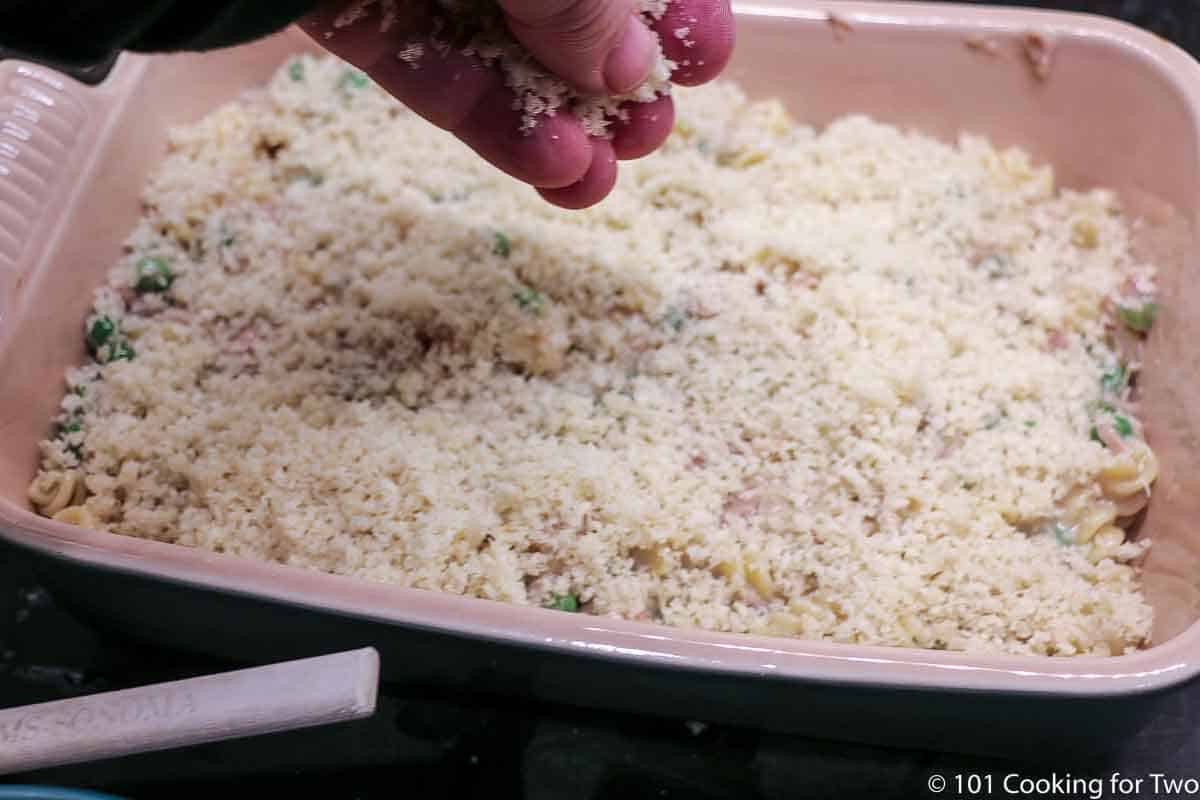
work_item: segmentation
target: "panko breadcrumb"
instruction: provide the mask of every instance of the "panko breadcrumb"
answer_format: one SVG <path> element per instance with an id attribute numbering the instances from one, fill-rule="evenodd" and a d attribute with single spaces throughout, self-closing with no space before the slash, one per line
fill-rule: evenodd
<path id="1" fill-rule="evenodd" d="M 413 587 L 676 625 L 837 641 L 1014 654 L 1120 654 L 1147 641 L 1152 620 L 1134 566 L 1146 543 L 1128 542 L 1113 520 L 1144 503 L 1153 463 L 1136 418 L 1124 411 L 1136 365 L 1114 350 L 1112 298 L 1151 296 L 1153 270 L 1131 258 L 1128 228 L 1111 193 L 1056 191 L 1051 170 L 969 135 L 953 146 L 856 115 L 820 131 L 794 124 L 777 102 L 750 102 L 728 82 L 682 93 L 676 130 L 658 155 L 624 165 L 613 196 L 583 213 L 553 208 L 393 101 L 339 61 L 304 56 L 283 67 L 266 89 L 173 132 L 168 156 L 145 191 L 145 213 L 84 328 L 96 359 L 70 373 L 57 436 L 46 441 L 35 502 L 112 532 Z M 1115 491 L 1136 492 L 1132 505 L 1080 521 Z"/>
<path id="2" fill-rule="evenodd" d="M 430 47 L 421 39 L 401 44 L 395 56 L 413 69 L 420 69 L 424 58 L 448 52 L 462 39 L 461 53 L 478 58 L 483 64 L 500 72 L 514 95 L 513 109 L 520 112 L 520 129 L 525 132 L 533 131 L 543 118 L 565 112 L 574 115 L 589 136 L 606 137 L 614 120 L 628 120 L 628 104 L 652 102 L 671 93 L 671 76 L 676 64 L 664 54 L 658 34 L 651 27 L 650 34 L 657 43 L 657 51 L 647 77 L 641 84 L 622 96 L 590 95 L 579 91 L 543 67 L 529 51 L 508 30 L 496 0 L 436 0 L 445 15 L 434 18 Z M 395 22 L 394 0 L 351 0 L 333 22 L 334 29 L 324 33 L 326 37 L 336 36 L 337 30 L 353 25 L 378 24 L 385 33 Z M 663 18 L 672 0 L 635 0 L 634 9 L 648 25 Z M 688 48 L 695 44 L 678 33 L 690 28 L 679 28 L 675 32 Z M 377 10 L 380 16 L 377 22 L 371 16 Z"/>

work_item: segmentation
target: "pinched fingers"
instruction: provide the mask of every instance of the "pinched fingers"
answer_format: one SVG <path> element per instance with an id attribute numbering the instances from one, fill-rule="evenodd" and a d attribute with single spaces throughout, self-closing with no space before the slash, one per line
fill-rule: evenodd
<path id="1" fill-rule="evenodd" d="M 513 95 L 498 72 L 482 64 L 478 58 L 458 52 L 417 31 L 427 28 L 418 17 L 403 18 L 382 33 L 378 19 L 365 19 L 339 27 L 334 24 L 341 4 L 336 3 L 305 20 L 302 27 L 322 46 L 368 73 L 379 85 L 425 119 L 453 133 L 485 159 L 513 177 L 538 188 L 561 188 L 580 181 L 592 164 L 592 144 L 579 122 L 569 115 L 542 118 L 531 132 L 523 132 L 520 112 L 513 109 Z"/>

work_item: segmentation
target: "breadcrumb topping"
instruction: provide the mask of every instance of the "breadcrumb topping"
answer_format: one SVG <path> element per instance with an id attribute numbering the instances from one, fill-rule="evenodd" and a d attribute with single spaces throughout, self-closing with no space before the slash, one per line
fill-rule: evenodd
<path id="1" fill-rule="evenodd" d="M 1084 543 L 1082 519 L 1112 492 L 1150 491 L 1140 422 L 1119 405 L 1137 365 L 1116 350 L 1106 301 L 1152 292 L 1153 270 L 1130 256 L 1128 225 L 1111 193 L 1056 191 L 1051 170 L 971 135 L 952 145 L 852 116 L 819 131 L 795 124 L 777 102 L 751 102 L 728 83 L 683 92 L 676 131 L 657 155 L 625 165 L 611 199 L 582 213 L 556 210 L 393 101 L 340 61 L 304 57 L 283 66 L 263 95 L 227 106 L 172 134 L 170 152 L 145 191 L 145 212 L 84 327 L 96 359 L 70 374 L 58 434 L 44 443 L 43 470 L 30 493 L 40 510 L 109 531 L 379 581 L 572 611 L 728 631 L 980 652 L 1057 655 L 1121 653 L 1145 643 L 1152 619 L 1133 566 L 1146 546 L 1097 523 Z M 1150 304 L 1121 306 L 1145 324 Z M 1114 397 L 1113 411 L 1097 411 L 1097 397 Z"/>

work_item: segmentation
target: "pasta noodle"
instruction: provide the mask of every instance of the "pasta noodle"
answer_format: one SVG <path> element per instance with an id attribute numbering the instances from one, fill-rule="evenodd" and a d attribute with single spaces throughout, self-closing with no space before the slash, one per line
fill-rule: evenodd
<path id="1" fill-rule="evenodd" d="M 59 511 L 51 516 L 56 521 L 87 528 L 95 528 L 97 525 L 97 521 L 90 511 L 84 506 L 70 506 Z"/>
<path id="2" fill-rule="evenodd" d="M 86 493 L 86 488 L 79 471 L 55 471 L 43 473 L 31 484 L 28 494 L 30 500 L 42 515 L 51 517 L 69 506 L 81 503 Z"/>
<path id="3" fill-rule="evenodd" d="M 1089 544 L 1097 534 L 1116 528 L 1117 512 L 1115 505 L 1106 499 L 1098 498 L 1093 491 L 1077 490 L 1070 495 L 1064 505 L 1065 516 L 1072 531 L 1072 541 L 1076 544 Z"/>
<path id="4" fill-rule="evenodd" d="M 1141 511 L 1149 501 L 1151 486 L 1158 476 L 1158 461 L 1151 448 L 1143 442 L 1118 455 L 1112 464 L 1102 470 L 1099 475 L 1099 483 L 1105 497 L 1117 504 L 1119 515 L 1123 517 L 1131 516 Z"/>
<path id="5" fill-rule="evenodd" d="M 1064 504 L 1064 515 L 1074 544 L 1089 545 L 1088 554 L 1092 562 L 1113 557 L 1126 540 L 1125 526 L 1148 505 L 1151 493 L 1150 489 L 1158 474 L 1158 462 L 1151 448 L 1144 442 L 1139 442 L 1115 455 L 1111 463 L 1103 468 L 1098 475 L 1095 490 L 1076 490 L 1070 494 Z"/>

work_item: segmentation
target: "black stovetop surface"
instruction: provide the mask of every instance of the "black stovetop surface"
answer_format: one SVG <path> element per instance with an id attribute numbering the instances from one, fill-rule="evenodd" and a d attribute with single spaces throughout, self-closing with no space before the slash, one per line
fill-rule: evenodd
<path id="1" fill-rule="evenodd" d="M 996 797 L 1007 797 L 1000 781 L 1010 773 L 1033 777 L 1067 774 L 1105 779 L 1104 797 L 1118 797 L 1107 782 L 1113 773 L 1143 778 L 1148 798 L 1152 772 L 1176 778 L 1200 778 L 1200 683 L 1174 697 L 1151 726 L 1125 745 L 1122 754 L 1085 763 L 1058 763 L 1052 752 L 1037 764 L 823 742 L 729 727 L 688 725 L 678 722 L 551 706 L 532 702 L 384 685 L 377 714 L 367 721 L 47 771 L 26 777 L 42 783 L 99 788 L 135 797 L 275 796 L 367 799 L 435 796 L 449 798 L 696 798 L 717 799 L 830 797 L 918 798 L 935 796 L 927 788 L 931 775 L 993 775 Z M 5 551 L 0 559 L 0 708 L 210 673 L 235 666 L 127 640 L 112 632 L 91 629 L 58 607 L 39 585 L 29 566 Z M 1037 5 L 1123 17 L 1200 54 L 1200 0 L 1065 0 L 1041 3 L 1016 1 L 1008 5 Z"/>

